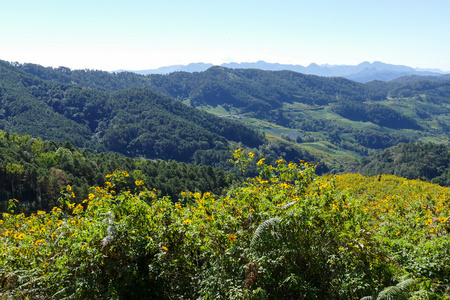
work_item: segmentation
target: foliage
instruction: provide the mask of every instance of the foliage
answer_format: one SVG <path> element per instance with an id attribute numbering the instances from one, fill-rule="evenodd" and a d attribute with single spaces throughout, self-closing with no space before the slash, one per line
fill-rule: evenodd
<path id="1" fill-rule="evenodd" d="M 6 211 L 8 200 L 14 198 L 22 199 L 16 210 L 27 213 L 38 210 L 49 210 L 57 204 L 61 187 L 70 184 L 77 196 L 74 200 L 78 204 L 88 195 L 90 186 L 99 186 L 103 185 L 105 175 L 119 169 L 130 173 L 129 181 L 143 180 L 152 187 L 157 188 L 162 195 L 167 195 L 175 200 L 179 198 L 182 191 L 207 192 L 220 193 L 222 188 L 228 187 L 232 182 L 238 180 L 237 175 L 210 166 L 189 164 L 172 161 L 161 161 L 132 159 L 116 153 L 108 153 L 96 154 L 74 147 L 69 143 L 58 143 L 5 132 L 0 130 L 0 185 L 0 211 Z"/>
<path id="2" fill-rule="evenodd" d="M 231 140 L 253 148 L 268 144 L 262 135 L 235 122 L 253 123 L 254 128 L 287 140 L 294 140 L 301 144 L 319 141 L 328 153 L 340 160 L 342 153 L 351 156 L 365 156 L 402 142 L 425 141 L 448 142 L 450 129 L 448 102 L 448 78 L 409 77 L 388 82 L 359 83 L 341 78 L 328 78 L 301 74 L 289 71 L 269 71 L 215 67 L 202 72 L 189 73 L 179 72 L 163 75 L 140 75 L 128 72 L 111 73 L 94 70 L 72 70 L 62 67 L 55 69 L 32 64 L 9 64 L 1 61 L 0 66 L 3 75 L 1 81 L 0 129 L 60 141 L 69 141 L 74 145 L 101 151 L 108 149 L 130 156 L 206 163 L 220 167 Z M 232 121 L 225 117 L 220 119 L 180 105 L 179 101 L 201 109 L 228 114 L 242 113 L 242 119 Z M 37 120 L 40 115 L 48 116 L 43 120 Z M 303 157 L 300 150 L 297 156 Z"/>
<path id="3" fill-rule="evenodd" d="M 265 143 L 264 135 L 233 120 L 218 117 L 183 104 L 175 99 L 163 96 L 147 89 L 132 87 L 110 93 L 94 87 L 90 88 L 72 83 L 66 77 L 73 73 L 65 68 L 52 71 L 35 65 L 25 65 L 21 68 L 0 61 L 0 129 L 50 140 L 62 142 L 67 141 L 76 146 L 98 151 L 114 151 L 132 157 L 142 157 L 150 159 L 172 159 L 185 162 L 193 162 L 193 157 L 197 151 L 204 150 L 226 151 L 230 148 L 229 143 L 234 142 L 249 147 L 257 147 Z M 56 76 L 50 76 L 55 72 L 63 74 Z M 197 160 L 204 157 L 197 155 Z M 41 76 L 44 80 L 33 74 Z"/>
<path id="4" fill-rule="evenodd" d="M 348 172 L 359 172 L 364 175 L 373 176 L 383 174 L 392 174 L 410 179 L 419 179 L 439 184 L 443 186 L 450 186 L 450 151 L 449 147 L 443 144 L 423 143 L 401 143 L 393 147 L 384 150 L 370 157 L 362 159 L 355 164 L 349 164 L 345 171 Z"/>
<path id="5" fill-rule="evenodd" d="M 360 299 L 365 296 L 387 294 L 397 279 L 405 283 L 399 289 L 409 286 L 411 299 L 421 299 L 418 294 L 444 298 L 450 279 L 448 225 L 450 195 L 447 189 L 432 184 L 391 176 L 380 179 L 353 175 L 317 177 L 314 172 L 315 166 L 301 161 L 297 164 L 279 159 L 274 165 L 266 165 L 264 157 L 256 161 L 259 172 L 257 176 L 231 188 L 222 196 L 209 193 L 182 193 L 183 201 L 174 203 L 169 197 L 160 197 L 155 190 L 148 189 L 140 179 L 130 185 L 128 173 L 118 171 L 106 176 L 106 186 L 93 188 L 83 203 L 75 204 L 72 186 L 66 186 L 62 193 L 60 206 L 28 216 L 18 213 L 3 213 L 0 230 L 0 296 L 12 298 L 112 298 L 117 299 L 132 298 L 279 299 Z M 233 161 L 244 170 L 257 156 L 238 148 L 233 153 Z M 400 278 L 406 271 L 418 279 L 417 286 Z M 14 209 L 15 199 L 9 209 Z"/>

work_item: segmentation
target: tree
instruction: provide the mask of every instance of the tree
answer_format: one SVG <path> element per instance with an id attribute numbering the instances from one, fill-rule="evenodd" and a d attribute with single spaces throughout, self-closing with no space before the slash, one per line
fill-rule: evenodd
<path id="1" fill-rule="evenodd" d="M 24 173 L 24 169 L 23 165 L 19 164 L 12 163 L 7 163 L 6 168 L 6 173 L 8 178 L 11 183 L 12 198 L 14 198 L 14 182 Z"/>

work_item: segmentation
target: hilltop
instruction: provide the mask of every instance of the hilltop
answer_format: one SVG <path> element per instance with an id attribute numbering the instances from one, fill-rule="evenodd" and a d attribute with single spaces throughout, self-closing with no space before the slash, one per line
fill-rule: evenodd
<path id="1" fill-rule="evenodd" d="M 360 82 L 367 82 L 377 80 L 387 81 L 406 76 L 440 76 L 446 72 L 438 69 L 421 69 L 400 65 L 387 64 L 382 62 L 376 61 L 372 63 L 366 61 L 356 65 L 330 65 L 328 64 L 320 65 L 313 63 L 307 66 L 289 64 L 269 63 L 261 60 L 256 62 L 247 62 L 237 63 L 233 62 L 220 64 L 220 66 L 235 69 L 257 69 L 271 71 L 281 71 L 285 70 L 298 72 L 304 74 L 331 77 L 342 77 Z M 130 71 L 141 75 L 158 74 L 164 75 L 175 72 L 202 72 L 215 65 L 208 63 L 192 63 L 187 65 L 177 65 L 161 67 L 156 69 L 134 71 Z M 118 70 L 117 72 L 126 71 L 124 70 Z"/>

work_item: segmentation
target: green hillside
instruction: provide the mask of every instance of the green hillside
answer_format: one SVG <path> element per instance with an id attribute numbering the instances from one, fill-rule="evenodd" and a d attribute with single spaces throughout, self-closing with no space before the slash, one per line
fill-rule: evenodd
<path id="1" fill-rule="evenodd" d="M 229 142 L 239 143 L 248 147 L 258 147 L 266 142 L 262 134 L 235 121 L 217 117 L 185 105 L 173 99 L 142 88 L 132 88 L 111 93 L 75 84 L 63 83 L 52 80 L 44 80 L 26 73 L 18 68 L 3 62 L 0 66 L 0 129 L 21 134 L 28 134 L 34 137 L 63 142 L 68 141 L 74 145 L 99 151 L 114 151 L 133 157 L 158 158 L 189 162 L 202 159 L 202 152 L 209 150 L 221 151 L 225 156 L 230 147 Z"/>
<path id="2" fill-rule="evenodd" d="M 354 173 L 358 172 L 364 175 L 373 176 L 381 174 L 391 174 L 411 179 L 419 179 L 439 184 L 443 186 L 450 186 L 450 147 L 442 144 L 425 143 L 410 143 L 406 144 L 402 143 L 398 145 L 381 151 L 373 156 L 364 158 L 354 164 L 350 163 L 346 168 L 345 172 L 349 172 Z"/>
<path id="3" fill-rule="evenodd" d="M 144 180 L 152 189 L 157 189 L 161 196 L 166 195 L 175 200 L 179 198 L 182 191 L 219 193 L 238 179 L 238 175 L 210 166 L 189 164 L 173 161 L 133 159 L 116 153 L 101 153 L 97 154 L 77 148 L 67 142 L 61 143 L 12 134 L 0 130 L 0 212 L 6 212 L 10 198 L 21 199 L 16 211 L 28 213 L 38 210 L 49 210 L 59 203 L 61 189 L 69 185 L 77 197 L 70 200 L 80 204 L 90 193 L 89 187 L 103 185 L 105 180 L 104 176 L 117 170 L 127 171 L 130 175 L 122 186 L 128 188 L 136 181 Z"/>
<path id="4" fill-rule="evenodd" d="M 388 82 L 375 81 L 364 84 L 341 78 L 329 78 L 302 74 L 289 71 L 264 71 L 253 69 L 229 69 L 221 67 L 213 67 L 203 72 L 178 72 L 165 75 L 151 75 L 145 76 L 127 72 L 113 73 L 91 70 L 72 70 L 65 68 L 53 69 L 31 64 L 25 64 L 9 67 L 48 83 L 76 84 L 98 94 L 132 88 L 149 89 L 178 100 L 183 103 L 238 122 L 262 131 L 273 141 L 282 141 L 324 162 L 336 170 L 343 170 L 346 157 L 358 158 L 374 154 L 378 151 L 401 143 L 420 142 L 448 143 L 450 139 L 449 95 L 450 81 L 446 76 L 429 78 L 416 76 L 401 78 Z M 103 128 L 106 123 L 85 121 L 94 137 L 104 134 L 108 141 L 120 131 L 122 136 L 113 148 L 127 155 L 140 155 L 139 150 L 125 149 L 125 144 L 143 146 L 154 138 L 145 136 L 138 138 L 132 128 L 107 128 L 112 134 L 95 132 Z M 173 158 L 177 158 L 194 146 L 188 142 L 175 151 Z M 72 108 L 63 106 L 70 121 L 81 117 L 76 108 L 73 115 L 69 113 Z M 131 118 L 122 114 L 116 120 L 123 123 L 133 123 Z M 172 149 L 173 145 L 154 145 L 154 154 L 159 148 Z M 199 135 L 205 137 L 221 133 L 206 127 L 210 132 Z M 247 138 L 234 137 L 234 141 L 245 142 Z M 56 99 L 52 107 L 57 110 L 59 103 Z M 180 128 L 180 123 L 174 122 L 172 128 Z M 151 124 L 142 124 L 147 128 L 153 128 Z M 127 93 L 119 92 L 122 97 Z M 203 147 L 204 143 L 195 146 Z M 206 124 L 196 124 L 202 127 Z M 209 149 L 214 149 L 210 143 Z M 201 118 L 195 117 L 196 122 Z"/>

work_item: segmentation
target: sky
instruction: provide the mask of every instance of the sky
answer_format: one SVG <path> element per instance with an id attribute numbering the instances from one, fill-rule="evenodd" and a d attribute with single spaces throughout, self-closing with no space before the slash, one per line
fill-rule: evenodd
<path id="1" fill-rule="evenodd" d="M 32 63 L 53 67 L 65 66 L 72 69 L 121 70 L 145 70 L 165 66 L 200 62 L 218 64 L 226 62 L 255 62 L 261 60 L 272 63 L 293 64 L 306 66 L 312 63 L 338 65 L 355 65 L 365 61 L 376 61 L 419 68 L 436 68 L 450 72 L 450 0 L 308 0 L 251 1 L 178 0 L 0 0 L 0 60 L 24 63 Z"/>

